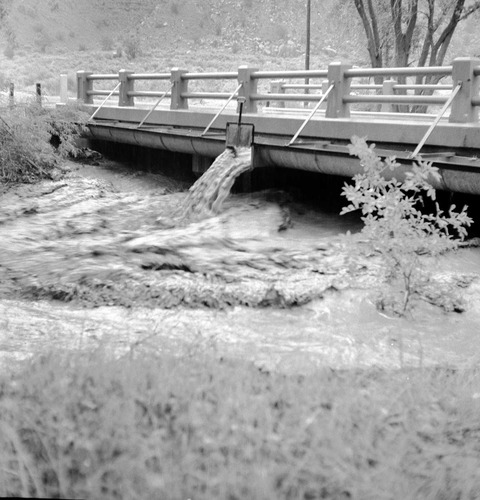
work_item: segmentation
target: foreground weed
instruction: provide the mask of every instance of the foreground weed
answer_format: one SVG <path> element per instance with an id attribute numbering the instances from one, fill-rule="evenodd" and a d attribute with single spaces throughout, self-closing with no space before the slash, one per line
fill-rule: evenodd
<path id="1" fill-rule="evenodd" d="M 353 178 L 354 184 L 345 186 L 342 193 L 351 203 L 342 210 L 342 214 L 361 209 L 364 226 L 363 233 L 371 250 L 378 253 L 382 256 L 390 289 L 380 297 L 379 305 L 400 315 L 405 315 L 411 308 L 413 299 L 426 296 L 432 278 L 421 259 L 422 255 L 437 256 L 446 251 L 457 248 L 458 244 L 467 234 L 466 228 L 473 222 L 467 214 L 467 206 L 458 212 L 453 204 L 446 213 L 441 210 L 436 200 L 436 193 L 429 181 L 433 180 L 442 181 L 438 170 L 429 163 L 421 161 L 415 162 L 403 181 L 396 179 L 395 174 L 401 166 L 392 158 L 388 158 L 383 161 L 375 154 L 374 145 L 368 146 L 363 138 L 353 137 L 349 153 L 359 157 L 363 170 Z M 426 209 L 424 201 L 429 201 L 434 208 L 430 211 Z"/>
<path id="2" fill-rule="evenodd" d="M 18 370 L 0 378 L 0 495 L 117 499 L 273 499 L 405 499 L 476 498 L 480 487 L 480 373 L 476 369 L 460 371 L 439 369 L 416 371 L 321 371 L 305 376 L 266 373 L 247 362 L 222 360 L 206 352 L 197 356 L 175 357 L 163 354 L 114 359 L 105 352 L 38 355 Z"/>

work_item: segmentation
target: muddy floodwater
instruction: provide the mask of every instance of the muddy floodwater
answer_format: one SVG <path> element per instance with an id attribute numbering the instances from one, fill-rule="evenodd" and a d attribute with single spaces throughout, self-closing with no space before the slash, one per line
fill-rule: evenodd
<path id="1" fill-rule="evenodd" d="M 307 371 L 321 365 L 337 368 L 378 366 L 463 365 L 480 361 L 480 249 L 467 247 L 431 262 L 438 285 L 435 300 L 418 304 L 411 317 L 399 319 L 378 312 L 373 299 L 381 283 L 382 268 L 376 256 L 355 259 L 354 244 L 342 235 L 361 230 L 358 221 L 308 206 L 278 191 L 231 195 L 216 214 L 205 218 L 193 213 L 181 223 L 176 218 L 188 195 L 188 185 L 162 175 L 135 171 L 103 159 L 98 165 L 68 164 L 65 174 L 57 180 L 14 187 L 3 193 L 0 200 L 0 360 L 5 366 L 47 348 L 88 348 L 99 346 L 123 354 L 148 349 L 176 352 L 213 348 L 222 354 L 250 359 L 268 369 Z M 442 306 L 442 282 L 462 298 L 462 308 Z"/>

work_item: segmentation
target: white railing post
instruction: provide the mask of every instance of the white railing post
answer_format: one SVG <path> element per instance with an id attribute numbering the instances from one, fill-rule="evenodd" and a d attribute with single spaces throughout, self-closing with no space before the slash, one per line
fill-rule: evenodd
<path id="1" fill-rule="evenodd" d="M 396 81 L 392 79 L 387 79 L 389 80 L 384 80 L 382 86 L 382 95 L 387 96 L 393 96 L 395 93 L 394 86 L 397 82 Z M 394 108 L 392 103 L 383 103 L 381 106 L 381 111 L 390 113 L 394 111 Z"/>
<path id="2" fill-rule="evenodd" d="M 238 83 L 242 85 L 237 96 L 245 98 L 245 101 L 243 105 L 243 111 L 247 113 L 257 113 L 257 102 L 251 99 L 251 94 L 257 94 L 258 80 L 252 78 L 252 73 L 258 70 L 256 69 L 245 65 L 238 68 Z"/>
<path id="3" fill-rule="evenodd" d="M 64 104 L 68 104 L 68 75 L 66 74 L 61 74 L 60 77 L 60 102 Z"/>
<path id="4" fill-rule="evenodd" d="M 172 68 L 170 80 L 172 85 L 171 96 L 171 102 L 170 109 L 174 110 L 177 109 L 188 109 L 188 99 L 187 99 L 181 95 L 188 91 L 188 80 L 182 78 L 182 76 L 188 72 L 187 70 L 178 68 Z"/>
<path id="5" fill-rule="evenodd" d="M 118 78 L 120 83 L 119 94 L 119 100 L 118 105 L 124 107 L 134 106 L 134 97 L 128 94 L 134 91 L 134 81 L 128 77 L 134 72 L 132 71 L 123 69 L 119 71 Z"/>
<path id="6" fill-rule="evenodd" d="M 472 105 L 472 98 L 479 96 L 480 81 L 480 77 L 475 77 L 473 71 L 476 66 L 480 65 L 480 59 L 476 58 L 456 58 L 453 62 L 452 80 L 454 89 L 458 83 L 463 84 L 452 103 L 449 122 L 458 123 L 478 122 L 478 108 Z"/>
<path id="7" fill-rule="evenodd" d="M 93 104 L 93 97 L 87 93 L 93 89 L 93 81 L 88 78 L 93 72 L 81 71 L 77 71 L 77 99 L 84 102 L 86 104 Z"/>
<path id="8" fill-rule="evenodd" d="M 275 94 L 284 94 L 285 90 L 283 86 L 284 82 L 281 80 L 272 80 L 270 84 L 270 93 Z M 285 108 L 285 101 L 268 101 L 268 106 L 281 108 Z"/>
<path id="9" fill-rule="evenodd" d="M 345 71 L 351 68 L 351 65 L 343 64 L 339 62 L 334 62 L 329 64 L 328 69 L 328 83 L 330 87 L 333 83 L 334 87 L 328 98 L 326 114 L 326 118 L 348 118 L 350 115 L 349 105 L 343 101 L 343 97 L 349 94 L 350 90 L 350 79 L 344 76 Z"/>

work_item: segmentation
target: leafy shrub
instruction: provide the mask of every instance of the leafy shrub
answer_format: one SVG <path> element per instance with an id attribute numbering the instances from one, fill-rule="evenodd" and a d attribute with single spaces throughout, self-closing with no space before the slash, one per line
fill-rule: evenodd
<path id="1" fill-rule="evenodd" d="M 46 109 L 34 104 L 18 106 L 7 110 L 0 117 L 0 183 L 30 182 L 43 177 L 49 177 L 61 158 L 77 155 L 78 150 L 74 143 L 79 131 L 87 119 L 87 115 L 78 108 L 72 106 L 56 109 Z"/>
<path id="2" fill-rule="evenodd" d="M 364 225 L 363 234 L 366 238 L 370 248 L 382 256 L 390 285 L 389 291 L 380 298 L 379 305 L 399 315 L 405 315 L 409 309 L 413 298 L 425 296 L 430 280 L 430 276 L 420 258 L 422 254 L 437 256 L 441 253 L 457 247 L 459 242 L 467 235 L 466 227 L 473 222 L 468 216 L 465 207 L 459 212 L 455 211 L 456 207 L 452 204 L 447 213 L 441 210 L 436 200 L 436 193 L 428 179 L 442 180 L 438 170 L 429 163 L 421 161 L 416 162 L 410 171 L 406 172 L 404 181 L 397 180 L 393 175 L 400 165 L 392 157 L 383 161 L 374 153 L 374 145 L 368 146 L 363 138 L 353 137 L 349 152 L 359 157 L 364 170 L 353 178 L 354 184 L 345 186 L 342 193 L 351 203 L 342 210 L 342 214 L 361 209 Z M 426 202 L 430 202 L 434 207 L 429 213 L 426 209 Z"/>
<path id="3" fill-rule="evenodd" d="M 123 49 L 126 56 L 129 60 L 135 59 L 140 56 L 141 56 L 142 52 L 141 42 L 138 36 L 132 36 L 124 41 L 124 45 Z"/>

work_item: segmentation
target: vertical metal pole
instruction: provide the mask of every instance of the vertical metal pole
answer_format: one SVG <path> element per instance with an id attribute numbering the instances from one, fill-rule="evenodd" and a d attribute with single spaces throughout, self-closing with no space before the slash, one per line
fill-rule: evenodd
<path id="1" fill-rule="evenodd" d="M 310 50 L 311 28 L 311 0 L 307 0 L 306 26 L 306 41 L 305 64 L 305 70 L 310 70 Z M 308 85 L 310 80 L 307 76 L 305 79 L 305 84 Z M 308 105 L 308 100 L 303 104 L 306 108 Z M 308 87 L 305 91 L 306 94 L 310 93 Z"/>

